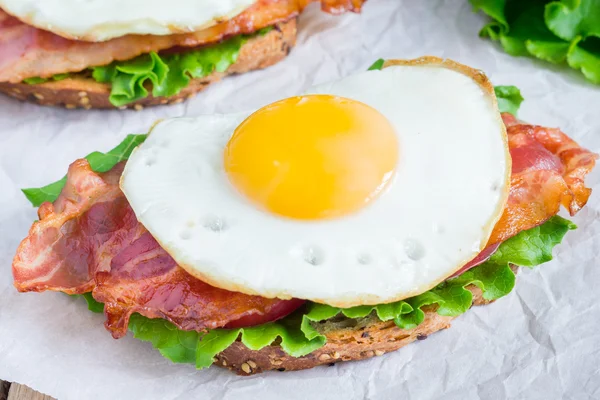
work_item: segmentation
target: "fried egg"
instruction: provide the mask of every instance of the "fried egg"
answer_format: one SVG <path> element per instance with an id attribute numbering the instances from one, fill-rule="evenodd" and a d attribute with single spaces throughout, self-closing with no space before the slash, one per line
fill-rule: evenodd
<path id="1" fill-rule="evenodd" d="M 428 58 L 407 62 L 388 62 L 383 70 L 365 72 L 313 88 L 303 95 L 277 101 L 253 112 L 166 120 L 156 124 L 146 141 L 132 153 L 121 179 L 121 187 L 141 223 L 183 268 L 197 278 L 221 288 L 265 297 L 300 298 L 341 307 L 392 302 L 422 293 L 453 274 L 484 248 L 495 224 L 500 217 L 508 195 L 511 166 L 506 134 L 491 85 L 483 74 L 453 62 Z"/>
<path id="2" fill-rule="evenodd" d="M 0 0 L 0 8 L 29 24 L 69 38 L 94 41 L 103 41 L 129 34 L 169 35 L 175 33 L 192 32 L 207 28 L 220 21 L 232 18 L 254 4 L 257 0 L 173 0 L 169 2 L 155 0 Z"/>

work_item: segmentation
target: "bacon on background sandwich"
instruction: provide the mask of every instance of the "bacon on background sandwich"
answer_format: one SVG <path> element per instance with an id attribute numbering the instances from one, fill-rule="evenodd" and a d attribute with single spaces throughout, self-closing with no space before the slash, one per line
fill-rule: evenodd
<path id="1" fill-rule="evenodd" d="M 176 0 L 167 3 L 155 0 L 97 0 L 87 1 L 63 0 L 0 0 L 0 93 L 45 105 L 56 105 L 68 108 L 98 108 L 131 107 L 139 109 L 145 106 L 180 102 L 225 76 L 267 67 L 283 59 L 294 45 L 296 36 L 296 17 L 310 3 L 319 2 L 324 11 L 334 14 L 360 10 L 364 0 Z"/>
<path id="2" fill-rule="evenodd" d="M 532 267 L 552 259 L 552 249 L 575 224 L 557 215 L 561 204 L 572 216 L 584 206 L 591 192 L 583 182 L 598 156 L 583 148 L 559 130 L 522 123 L 514 116 L 522 99 L 516 87 L 493 87 L 483 73 L 449 60 L 428 57 L 407 61 L 379 61 L 369 71 L 313 88 L 305 94 L 275 102 L 255 112 L 166 120 L 156 124 L 148 135 L 131 135 L 109 153 L 94 153 L 73 163 L 64 179 L 43 188 L 23 190 L 38 210 L 39 218 L 19 247 L 13 263 L 14 284 L 20 292 L 53 290 L 85 297 L 91 310 L 105 313 L 105 327 L 118 339 L 131 330 L 136 338 L 150 342 L 168 359 L 202 368 L 215 364 L 245 375 L 270 370 L 294 370 L 381 355 L 446 327 L 474 304 L 483 305 L 508 294 L 514 286 L 518 266 Z"/>

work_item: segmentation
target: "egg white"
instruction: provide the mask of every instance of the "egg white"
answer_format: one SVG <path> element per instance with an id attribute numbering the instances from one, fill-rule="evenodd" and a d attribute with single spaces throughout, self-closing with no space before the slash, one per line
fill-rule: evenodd
<path id="1" fill-rule="evenodd" d="M 230 19 L 252 5 L 257 0 L 173 0 L 169 1 L 159 0 L 0 0 L 0 8 L 31 25 L 71 38 L 94 41 L 102 41 L 130 34 L 168 35 L 176 33 L 197 31 L 214 25 L 217 20 Z"/>
<path id="2" fill-rule="evenodd" d="M 331 94 L 358 100 L 378 110 L 392 122 L 398 135 L 400 158 L 393 181 L 382 196 L 360 212 L 339 219 L 316 221 L 301 221 L 279 217 L 259 210 L 238 194 L 228 181 L 223 164 L 223 150 L 234 130 L 250 113 L 167 120 L 156 125 L 146 141 L 130 157 L 121 180 L 121 187 L 140 221 L 182 267 L 195 276 L 213 285 L 227 289 L 266 297 L 301 298 L 342 307 L 390 302 L 421 293 L 448 277 L 481 251 L 502 211 L 508 194 L 510 166 L 506 136 L 493 93 L 469 76 L 441 65 L 399 66 L 362 73 L 311 89 L 310 93 Z"/>

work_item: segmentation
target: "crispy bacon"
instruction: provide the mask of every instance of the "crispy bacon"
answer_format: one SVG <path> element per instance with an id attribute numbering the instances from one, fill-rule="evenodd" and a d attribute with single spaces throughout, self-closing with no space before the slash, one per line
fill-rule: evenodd
<path id="1" fill-rule="evenodd" d="M 151 318 L 165 318 L 182 329 L 193 330 L 221 327 L 238 327 L 267 322 L 287 315 L 302 304 L 301 300 L 278 300 L 245 295 L 215 288 L 191 276 L 179 267 L 137 220 L 126 199 L 117 185 L 123 168 L 122 163 L 103 175 L 93 172 L 86 160 L 77 160 L 69 169 L 67 183 L 55 204 L 45 203 L 39 209 L 40 221 L 34 223 L 27 238 L 20 245 L 13 263 L 15 285 L 19 291 L 33 291 L 54 290 L 69 293 L 83 293 L 91 290 L 95 299 L 105 303 L 106 326 L 116 338 L 124 335 L 130 315 L 136 312 Z M 593 167 L 598 156 L 580 147 L 559 130 L 519 123 L 509 115 L 505 115 L 513 166 L 510 194 L 504 213 L 497 225 L 486 249 L 477 257 L 463 268 L 461 272 L 487 260 L 501 242 L 522 231 L 538 225 L 557 213 L 561 204 L 574 214 L 585 204 L 591 192 L 582 180 Z"/>
<path id="2" fill-rule="evenodd" d="M 117 184 L 123 168 L 122 164 L 103 174 L 94 173 L 86 160 L 78 160 L 70 166 L 66 185 L 56 203 L 44 203 L 39 210 L 40 221 L 34 223 L 27 238 L 21 243 L 13 263 L 15 285 L 19 291 L 33 291 L 54 290 L 72 294 L 91 292 L 95 299 L 105 303 L 106 327 L 116 339 L 126 334 L 129 317 L 135 312 L 150 318 L 164 318 L 186 330 L 202 330 L 226 326 L 235 327 L 253 325 L 274 320 L 289 314 L 304 303 L 300 300 L 280 300 L 247 295 L 215 288 L 193 277 L 177 266 L 175 262 L 137 220 L 133 211 Z"/>
<path id="3" fill-rule="evenodd" d="M 89 172 L 87 161 L 78 159 L 69 169 L 69 178 L 59 197 L 53 204 L 47 202 L 41 205 L 38 211 L 39 220 L 33 224 L 27 237 L 21 242 L 13 263 L 13 272 L 17 289 L 21 291 L 33 291 L 56 290 L 71 294 L 90 292 L 95 287 L 94 274 L 96 269 L 104 270 L 109 267 L 110 257 L 96 257 L 91 246 L 96 245 L 100 248 L 98 255 L 109 254 L 119 249 L 124 241 L 123 236 L 138 226 L 137 221 L 126 220 L 123 209 L 114 208 L 115 219 L 122 218 L 121 231 L 96 222 L 95 218 L 81 218 L 82 214 L 89 217 L 88 211 L 98 203 L 105 204 L 123 196 L 117 184 L 123 167 L 116 167 L 103 176 Z"/>
<path id="4" fill-rule="evenodd" d="M 549 128 L 521 123 L 510 114 L 504 113 L 503 117 L 507 130 L 512 161 L 512 172 L 509 198 L 502 216 L 496 226 L 487 245 L 495 245 L 523 231 L 539 225 L 559 212 L 561 203 L 573 216 L 585 205 L 591 193 L 591 189 L 585 187 L 584 178 L 593 168 L 598 155 L 583 148 L 558 129 Z"/>
<path id="5" fill-rule="evenodd" d="M 131 59 L 142 54 L 177 47 L 195 47 L 213 43 L 233 35 L 250 34 L 262 28 L 294 18 L 309 4 L 319 0 L 258 0 L 254 5 L 234 18 L 197 32 L 161 36 L 149 35 L 128 35 L 103 42 L 90 42 L 68 39 L 26 24 L 10 16 L 0 9 L 0 82 L 18 83 L 29 77 L 50 77 L 56 74 L 81 71 L 89 67 L 107 65 L 116 60 L 121 61 Z M 364 0 L 321 0 L 321 6 L 324 11 L 337 14 L 347 11 L 359 12 Z"/>
<path id="6" fill-rule="evenodd" d="M 486 248 L 476 257 L 452 276 L 456 276 L 488 260 L 502 242 L 524 230 L 530 229 L 541 224 L 558 212 L 561 204 L 573 215 L 585 205 L 591 193 L 591 189 L 585 187 L 584 178 L 593 168 L 598 155 L 583 148 L 558 129 L 547 128 L 521 123 L 511 114 L 505 112 L 502 116 L 507 129 L 512 165 L 511 186 L 508 200 L 501 218 L 496 225 Z"/>

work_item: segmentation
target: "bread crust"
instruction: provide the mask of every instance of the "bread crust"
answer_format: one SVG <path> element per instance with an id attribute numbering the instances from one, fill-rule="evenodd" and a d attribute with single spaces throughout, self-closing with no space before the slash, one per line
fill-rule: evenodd
<path id="1" fill-rule="evenodd" d="M 177 95 L 169 97 L 155 97 L 151 95 L 122 107 L 121 109 L 132 108 L 138 110 L 148 106 L 179 103 L 203 90 L 211 84 L 217 82 L 226 76 L 268 67 L 284 59 L 295 44 L 296 36 L 296 18 L 275 25 L 273 30 L 262 36 L 258 36 L 251 39 L 242 46 L 237 61 L 223 73 L 215 72 L 205 78 L 195 79 Z M 91 78 L 75 76 L 64 80 L 47 82 L 39 84 L 13 83 L 4 82 L 0 83 L 0 92 L 23 101 L 27 101 L 46 106 L 57 106 L 72 109 L 80 108 L 87 109 L 112 109 L 116 107 L 109 102 L 110 85 L 98 82 Z"/>
<path id="2" fill-rule="evenodd" d="M 428 335 L 450 327 L 450 323 L 455 317 L 442 316 L 436 313 L 436 306 L 427 306 L 422 308 L 425 314 L 424 321 L 414 329 L 407 330 L 397 327 L 393 321 L 381 321 L 375 316 L 371 316 L 357 320 L 346 319 L 339 322 L 327 322 L 316 325 L 317 329 L 328 338 L 325 346 L 305 356 L 296 358 L 286 354 L 277 343 L 267 346 L 260 350 L 250 350 L 238 340 L 215 357 L 214 364 L 232 371 L 239 375 L 250 375 L 270 370 L 291 371 L 307 369 L 326 364 L 331 365 L 338 362 L 365 359 L 375 356 L 379 356 L 398 349 L 417 340 L 426 339 Z M 485 305 L 491 302 L 484 299 L 481 291 L 477 286 L 471 285 L 465 288 L 473 293 L 473 305 Z M 516 267 L 511 268 L 516 274 Z"/>

